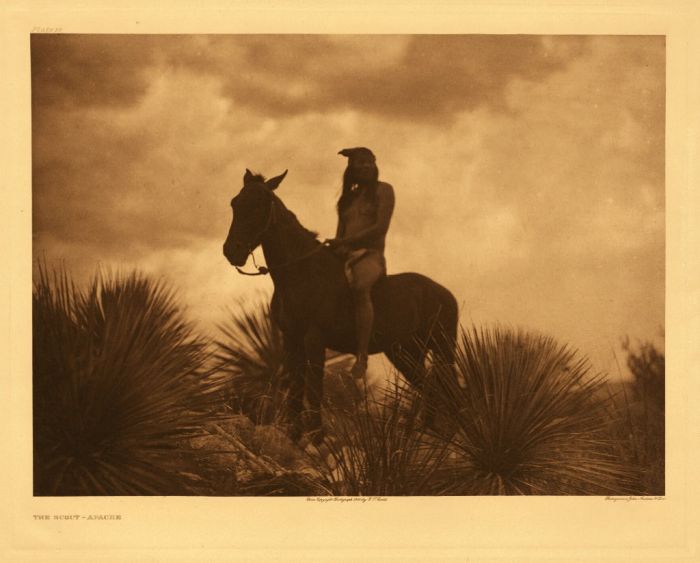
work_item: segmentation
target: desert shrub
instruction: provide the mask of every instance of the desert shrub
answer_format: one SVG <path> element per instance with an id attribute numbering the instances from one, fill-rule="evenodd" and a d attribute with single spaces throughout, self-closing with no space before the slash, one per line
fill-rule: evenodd
<path id="1" fill-rule="evenodd" d="M 184 319 L 173 293 L 162 283 L 152 281 L 136 273 L 123 276 L 97 275 L 85 290 L 77 288 L 63 268 L 50 273 L 42 264 L 33 288 L 33 406 L 34 428 L 34 491 L 36 495 L 141 495 L 192 494 L 201 484 L 196 474 L 192 473 L 194 452 L 186 446 L 189 438 L 200 433 L 215 407 L 216 385 L 204 368 L 207 357 L 206 344 L 194 335 L 190 326 Z"/>
<path id="2" fill-rule="evenodd" d="M 453 488 L 454 482 L 448 461 L 450 443 L 437 437 L 422 425 L 423 398 L 397 378 L 391 386 L 377 397 L 377 392 L 370 389 L 364 394 L 358 394 L 357 406 L 349 411 L 329 406 L 325 416 L 325 425 L 328 437 L 320 450 L 320 468 L 327 482 L 326 488 L 334 495 L 374 496 L 429 495 L 445 494 Z"/>
<path id="3" fill-rule="evenodd" d="M 623 342 L 623 348 L 627 354 L 627 365 L 634 378 L 634 389 L 638 398 L 647 404 L 651 405 L 660 413 L 665 412 L 665 355 L 650 342 L 642 342 L 633 347 L 628 337 Z"/>
<path id="4" fill-rule="evenodd" d="M 457 351 L 455 368 L 459 378 L 441 377 L 437 392 L 441 398 L 441 408 L 453 426 L 451 444 L 461 463 L 459 494 L 519 494 L 622 494 L 629 491 L 633 476 L 615 454 L 607 432 L 606 404 L 598 393 L 603 381 L 602 377 L 591 375 L 588 361 L 566 346 L 558 345 L 553 339 L 520 331 L 500 329 L 487 330 L 474 328 L 462 334 Z"/>
<path id="5" fill-rule="evenodd" d="M 228 321 L 218 326 L 221 337 L 216 341 L 218 370 L 227 375 L 224 402 L 232 412 L 247 415 L 255 424 L 269 424 L 283 421 L 288 390 L 288 378 L 284 368 L 285 355 L 281 331 L 272 320 L 269 303 L 246 306 L 241 304 L 234 310 L 229 311 Z"/>
<path id="6" fill-rule="evenodd" d="M 313 467 L 309 466 L 307 457 L 278 427 L 271 425 L 255 425 L 246 415 L 232 415 L 207 425 L 207 433 L 192 440 L 192 446 L 202 453 L 197 473 L 205 478 L 208 488 L 202 488 L 201 494 L 216 496 L 292 496 L 324 494 L 323 481 Z"/>
<path id="7" fill-rule="evenodd" d="M 627 354 L 627 365 L 634 379 L 629 383 L 621 383 L 608 391 L 611 398 L 611 407 L 609 411 L 611 433 L 614 437 L 619 453 L 629 465 L 635 468 L 638 475 L 634 493 L 640 495 L 663 495 L 665 491 L 665 356 L 650 342 L 641 342 L 635 346 L 631 344 L 629 339 L 624 339 L 623 348 Z"/>

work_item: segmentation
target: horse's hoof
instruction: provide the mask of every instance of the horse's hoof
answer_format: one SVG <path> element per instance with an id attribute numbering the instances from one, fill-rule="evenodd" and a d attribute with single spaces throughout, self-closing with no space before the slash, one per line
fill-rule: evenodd
<path id="1" fill-rule="evenodd" d="M 351 375 L 354 380 L 363 380 L 366 375 L 368 365 L 366 360 L 364 361 L 360 360 L 356 360 L 350 371 Z"/>

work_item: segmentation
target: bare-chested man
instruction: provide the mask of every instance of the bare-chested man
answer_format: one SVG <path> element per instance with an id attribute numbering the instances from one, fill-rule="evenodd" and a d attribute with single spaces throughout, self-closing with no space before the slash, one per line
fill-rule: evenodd
<path id="1" fill-rule="evenodd" d="M 342 193 L 337 205 L 339 219 L 336 238 L 327 240 L 326 244 L 347 258 L 345 270 L 353 295 L 357 336 L 357 358 L 352 370 L 353 377 L 362 378 L 366 374 L 369 343 L 374 317 L 371 293 L 372 286 L 386 273 L 386 265 L 384 256 L 385 240 L 394 207 L 394 191 L 390 184 L 379 181 L 375 157 L 371 150 L 362 147 L 341 150 L 339 154 L 348 157 L 348 165 L 344 173 Z"/>

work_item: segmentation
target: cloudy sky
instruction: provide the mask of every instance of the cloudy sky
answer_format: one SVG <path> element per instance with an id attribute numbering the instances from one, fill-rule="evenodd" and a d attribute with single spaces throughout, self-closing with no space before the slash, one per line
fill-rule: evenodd
<path id="1" fill-rule="evenodd" d="M 336 154 L 342 147 L 368 146 L 377 154 L 380 178 L 394 185 L 397 203 L 386 246 L 389 272 L 420 271 L 447 286 L 459 299 L 463 324 L 512 325 L 547 333 L 589 355 L 596 369 L 618 373 L 612 356 L 623 336 L 657 341 L 664 324 L 664 145 L 665 49 L 663 37 L 621 36 L 574 37 L 482 35 L 456 36 L 358 36 L 284 35 L 215 36 L 33 35 L 32 42 L 34 257 L 64 262 L 79 281 L 90 277 L 99 265 L 126 270 L 133 267 L 168 280 L 179 292 L 193 317 L 205 331 L 224 318 L 223 308 L 241 299 L 259 298 L 272 292 L 270 279 L 240 277 L 220 251 L 231 220 L 229 202 L 241 186 L 245 167 L 269 176 L 290 170 L 278 193 L 306 226 L 329 238 L 335 233 L 335 205 L 346 160 Z"/>

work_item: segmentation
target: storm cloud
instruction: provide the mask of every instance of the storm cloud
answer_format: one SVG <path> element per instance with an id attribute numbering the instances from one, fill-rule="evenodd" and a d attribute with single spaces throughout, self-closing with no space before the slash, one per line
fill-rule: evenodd
<path id="1" fill-rule="evenodd" d="M 402 36 L 327 36 L 305 35 L 281 36 L 210 36 L 68 35 L 64 36 L 34 36 L 32 40 L 33 80 L 36 105 L 66 102 L 90 106 L 134 104 L 146 93 L 150 75 L 185 66 L 221 79 L 223 93 L 235 103 L 272 116 L 288 116 L 300 113 L 347 109 L 422 119 L 441 117 L 482 105 L 503 106 L 506 87 L 512 79 L 539 80 L 566 67 L 568 62 L 586 50 L 586 38 L 562 37 L 550 43 L 537 36 L 446 35 Z"/>
<path id="2" fill-rule="evenodd" d="M 270 280 L 237 277 L 220 252 L 231 218 L 229 199 L 238 191 L 246 167 L 270 176 L 290 170 L 278 193 L 306 226 L 328 237 L 335 232 L 335 203 L 345 162 L 336 152 L 346 146 L 366 145 L 377 154 L 381 177 L 394 185 L 398 201 L 386 245 L 389 271 L 419 270 L 451 288 L 462 305 L 462 321 L 519 325 L 550 333 L 590 353 L 602 368 L 622 335 L 655 338 L 664 321 L 664 189 L 665 49 L 663 37 L 427 36 L 263 35 L 211 36 L 40 35 L 32 37 L 33 158 L 33 228 L 35 257 L 62 260 L 80 276 L 92 275 L 96 265 L 141 269 L 171 279 L 204 325 L 220 319 L 221 309 L 242 296 L 270 291 Z"/>

